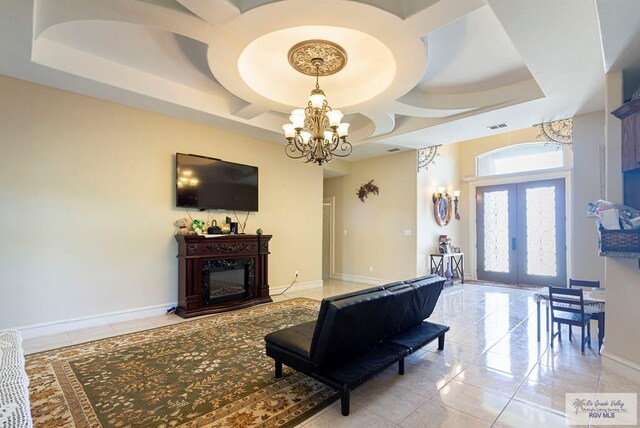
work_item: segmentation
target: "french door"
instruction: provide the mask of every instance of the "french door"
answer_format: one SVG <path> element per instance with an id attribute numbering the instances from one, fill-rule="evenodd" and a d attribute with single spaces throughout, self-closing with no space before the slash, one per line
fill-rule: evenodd
<path id="1" fill-rule="evenodd" d="M 477 279 L 514 284 L 566 286 L 566 226 L 565 203 L 565 179 L 555 179 L 512 184 L 478 187 L 476 190 L 478 265 Z"/>

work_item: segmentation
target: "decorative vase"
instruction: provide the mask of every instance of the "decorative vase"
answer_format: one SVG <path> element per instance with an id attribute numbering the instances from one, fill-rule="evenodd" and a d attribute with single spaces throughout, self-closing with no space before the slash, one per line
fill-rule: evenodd
<path id="1" fill-rule="evenodd" d="M 447 281 L 451 281 L 453 277 L 453 274 L 451 268 L 450 263 L 447 263 L 446 269 L 444 273 L 445 277 L 446 277 Z"/>

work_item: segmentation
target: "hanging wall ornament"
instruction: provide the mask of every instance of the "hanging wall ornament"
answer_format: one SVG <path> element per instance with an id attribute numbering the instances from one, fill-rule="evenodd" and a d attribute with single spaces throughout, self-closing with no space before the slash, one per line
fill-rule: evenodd
<path id="1" fill-rule="evenodd" d="M 379 193 L 379 187 L 374 184 L 373 183 L 373 179 L 368 182 L 361 185 L 357 192 L 358 199 L 360 199 L 360 201 L 364 203 L 369 194 L 374 193 L 372 194 L 378 195 Z"/>
<path id="2" fill-rule="evenodd" d="M 428 169 L 428 165 L 435 164 L 435 157 L 439 156 L 438 149 L 441 145 L 434 145 L 418 149 L 418 172 L 423 169 Z"/>
<path id="3" fill-rule="evenodd" d="M 538 138 L 544 137 L 550 142 L 557 143 L 559 147 L 566 146 L 572 147 L 573 141 L 572 137 L 573 133 L 573 125 L 572 118 L 564 119 L 555 121 L 538 124 L 533 126 L 539 128 L 539 133 Z"/>

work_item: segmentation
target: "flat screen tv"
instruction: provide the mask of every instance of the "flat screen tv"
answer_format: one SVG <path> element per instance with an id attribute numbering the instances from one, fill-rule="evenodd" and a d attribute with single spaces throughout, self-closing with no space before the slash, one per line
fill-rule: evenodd
<path id="1" fill-rule="evenodd" d="M 258 167 L 245 165 L 197 155 L 176 153 L 176 207 L 226 210 L 230 211 L 258 211 Z"/>

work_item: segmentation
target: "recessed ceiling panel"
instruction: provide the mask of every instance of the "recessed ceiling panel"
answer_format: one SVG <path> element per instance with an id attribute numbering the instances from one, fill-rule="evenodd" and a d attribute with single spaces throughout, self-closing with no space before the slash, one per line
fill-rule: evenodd
<path id="1" fill-rule="evenodd" d="M 531 75 L 500 23 L 489 7 L 486 6 L 439 29 L 428 35 L 428 49 L 429 65 L 426 73 L 419 86 L 422 91 L 433 93 L 459 93 L 484 91 L 530 79 Z"/>
<path id="2" fill-rule="evenodd" d="M 209 88 L 217 84 L 207 65 L 206 58 L 207 46 L 200 42 L 168 32 L 138 25 L 111 21 L 74 21 L 69 23 L 58 25 L 47 31 L 46 38 L 77 50 L 176 82 L 200 89 Z"/>

